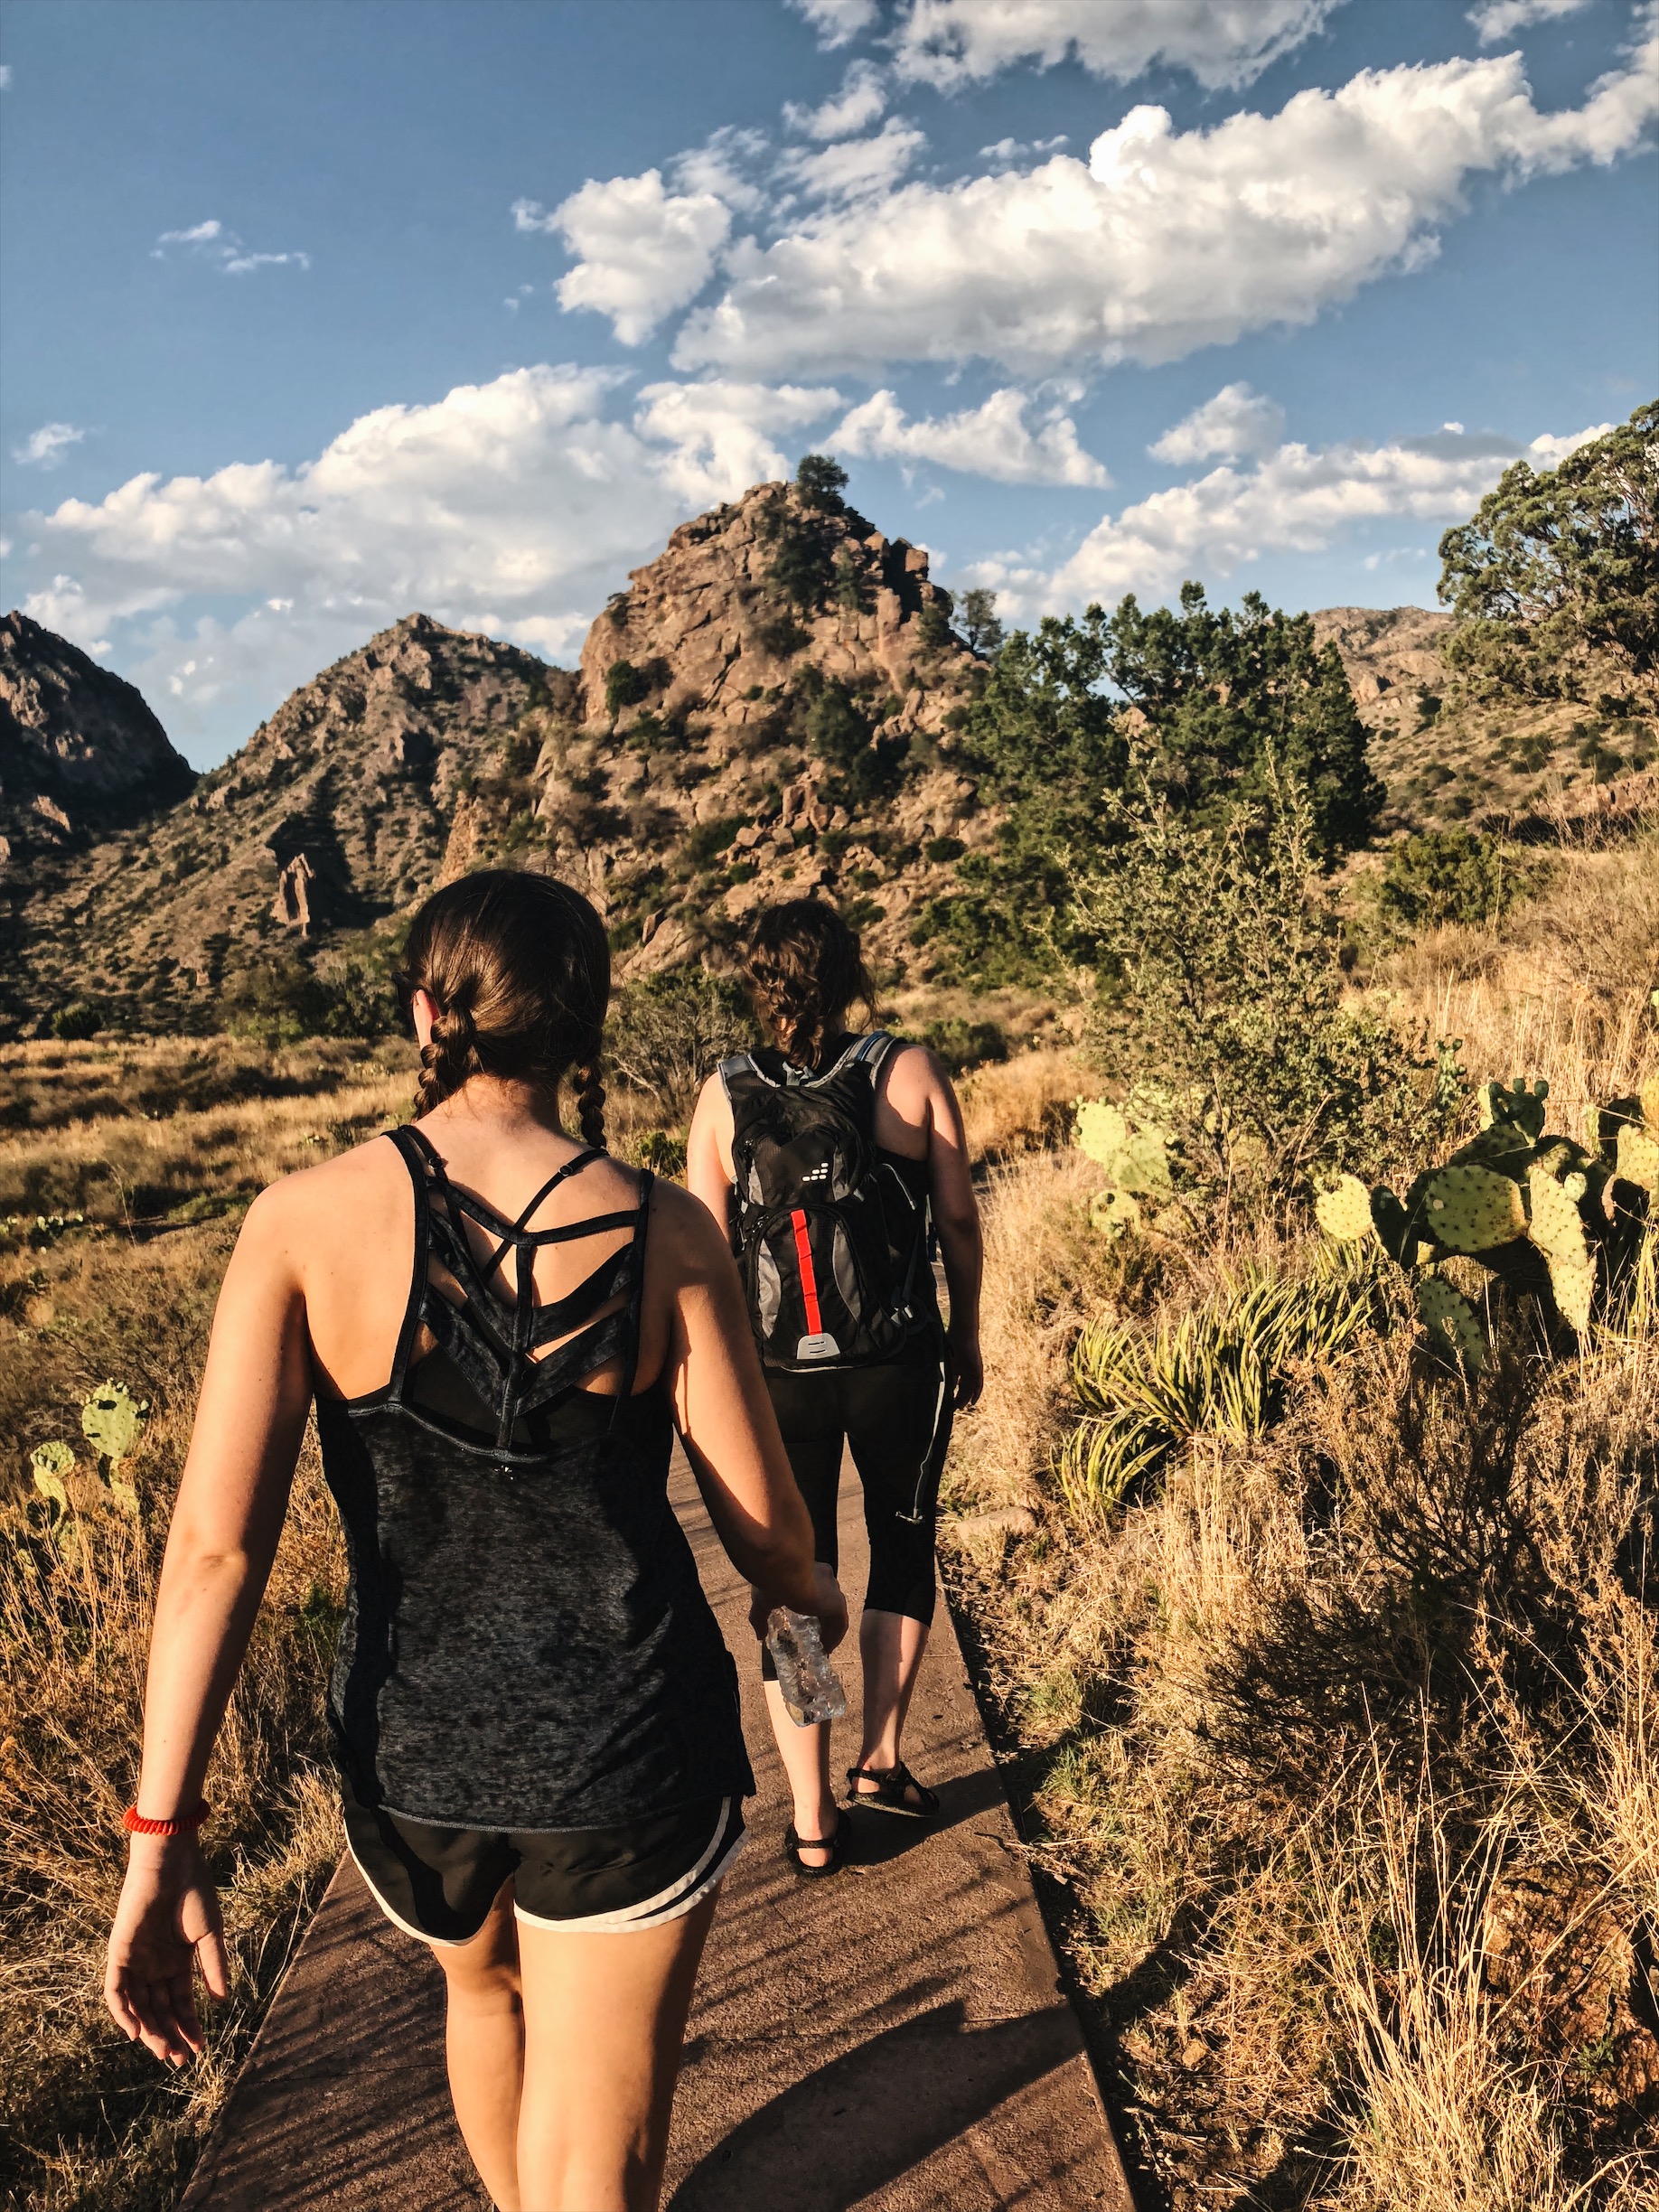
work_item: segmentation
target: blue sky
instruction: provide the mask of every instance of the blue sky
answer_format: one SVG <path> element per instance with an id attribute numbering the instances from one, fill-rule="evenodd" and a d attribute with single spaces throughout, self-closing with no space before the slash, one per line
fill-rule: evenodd
<path id="1" fill-rule="evenodd" d="M 0 422 L 5 595 L 137 681 L 192 760 L 222 758 L 293 686 L 413 606 L 572 661 L 592 614 L 680 520 L 818 447 L 839 453 L 871 519 L 932 548 L 941 581 L 994 585 L 1011 620 L 1133 591 L 1154 601 L 1196 575 L 1222 599 L 1258 587 L 1280 605 L 1433 603 L 1437 539 L 1523 451 L 1543 465 L 1655 389 L 1655 10 L 1607 0 L 9 0 L 0 19 Z"/>

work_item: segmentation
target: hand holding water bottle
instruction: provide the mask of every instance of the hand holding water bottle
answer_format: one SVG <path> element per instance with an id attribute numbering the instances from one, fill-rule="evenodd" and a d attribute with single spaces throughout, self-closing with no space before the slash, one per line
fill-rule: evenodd
<path id="1" fill-rule="evenodd" d="M 848 1710 L 846 1694 L 825 1654 L 819 1619 L 778 1606 L 769 1615 L 765 1642 L 775 1666 L 778 1683 L 786 1710 L 797 1726 L 807 1727 L 844 1717 Z"/>

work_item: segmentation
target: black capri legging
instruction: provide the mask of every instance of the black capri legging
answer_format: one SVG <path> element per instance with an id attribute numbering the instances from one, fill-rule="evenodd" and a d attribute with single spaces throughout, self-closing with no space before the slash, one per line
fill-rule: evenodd
<path id="1" fill-rule="evenodd" d="M 876 1365 L 827 1372 L 793 1373 L 767 1371 L 766 1382 L 793 1474 L 811 1514 L 817 1559 L 835 1570 L 838 1565 L 837 1493 L 845 1443 L 848 1445 L 861 1481 L 871 1563 L 865 1606 L 931 1623 L 935 1605 L 934 1543 L 938 1486 L 952 1426 L 951 1375 L 942 1330 L 936 1326 L 920 1334 L 896 1357 Z M 776 1679 L 771 1655 L 763 1645 L 763 1675 Z"/>

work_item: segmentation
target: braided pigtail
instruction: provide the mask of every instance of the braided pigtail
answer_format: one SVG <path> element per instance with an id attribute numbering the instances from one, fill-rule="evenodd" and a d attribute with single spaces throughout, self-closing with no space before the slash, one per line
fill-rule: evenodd
<path id="1" fill-rule="evenodd" d="M 579 1122 L 584 1142 L 597 1149 L 606 1150 L 605 1111 L 607 1094 L 603 1082 L 599 1054 L 596 1049 L 592 1055 L 572 1068 L 571 1080 L 576 1095 Z"/>
<path id="2" fill-rule="evenodd" d="M 460 1090 L 467 1080 L 481 1069 L 475 1029 L 471 1015 L 464 1007 L 441 1008 L 434 1020 L 430 1040 L 422 1049 L 417 1095 L 417 1112 L 423 1116 Z"/>

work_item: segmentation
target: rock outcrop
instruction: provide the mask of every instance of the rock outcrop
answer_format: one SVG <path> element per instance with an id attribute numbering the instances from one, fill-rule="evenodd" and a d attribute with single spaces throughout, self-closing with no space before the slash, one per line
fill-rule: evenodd
<path id="1" fill-rule="evenodd" d="M 775 703 L 805 667 L 893 708 L 876 718 L 872 738 L 940 731 L 951 709 L 970 693 L 976 663 L 968 648 L 942 630 L 951 602 L 929 579 L 927 553 L 901 539 L 890 540 L 851 509 L 831 513 L 804 507 L 794 487 L 776 483 L 754 487 L 738 501 L 676 528 L 662 556 L 636 571 L 588 633 L 580 661 L 586 717 L 625 729 L 642 711 L 696 720 L 713 754 L 729 754 L 775 719 Z M 774 582 L 781 538 L 791 529 L 812 533 L 822 596 L 803 605 Z M 606 681 L 622 663 L 646 678 L 639 698 L 614 715 L 607 711 Z"/>
<path id="2" fill-rule="evenodd" d="M 17 886 L 15 917 L 30 951 L 14 1012 L 49 1008 L 70 998 L 139 1001 L 144 1021 L 157 1026 L 205 1017 L 205 1000 L 234 970 L 282 951 L 365 931 L 425 895 L 439 878 L 458 810 L 526 716 L 575 705 L 576 679 L 513 646 L 450 630 L 418 614 L 404 619 L 294 693 L 243 747 L 164 815 L 104 839 L 63 876 Z"/>
<path id="3" fill-rule="evenodd" d="M 0 867 L 25 870 L 43 858 L 85 845 L 88 839 L 176 801 L 191 789 L 194 775 L 137 689 L 20 611 L 0 616 Z"/>

